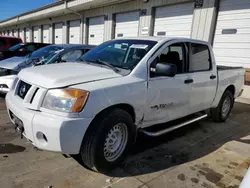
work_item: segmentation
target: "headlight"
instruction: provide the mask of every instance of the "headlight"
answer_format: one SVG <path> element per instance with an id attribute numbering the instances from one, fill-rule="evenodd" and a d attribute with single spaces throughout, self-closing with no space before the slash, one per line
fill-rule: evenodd
<path id="1" fill-rule="evenodd" d="M 88 91 L 81 90 L 70 88 L 66 88 L 68 89 L 53 89 L 48 91 L 45 97 L 43 102 L 42 107 L 53 110 L 63 112 L 80 112 L 83 108 L 87 100 L 89 93 Z"/>

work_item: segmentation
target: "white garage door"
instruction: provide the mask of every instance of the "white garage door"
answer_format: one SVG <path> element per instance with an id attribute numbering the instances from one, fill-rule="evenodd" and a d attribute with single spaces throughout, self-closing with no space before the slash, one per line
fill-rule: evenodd
<path id="1" fill-rule="evenodd" d="M 194 7 L 194 3 L 183 3 L 185 4 L 180 4 L 169 6 L 167 6 L 156 8 L 155 13 L 154 34 L 154 36 L 158 36 L 177 37 L 186 37 L 190 38 L 191 32 L 192 23 Z"/>
<path id="2" fill-rule="evenodd" d="M 102 15 L 101 17 L 89 18 L 89 30 L 88 39 L 88 43 L 92 45 L 97 45 L 103 43 L 104 39 L 104 18 Z"/>
<path id="3" fill-rule="evenodd" d="M 39 42 L 39 31 L 38 33 L 39 27 L 37 26 L 35 27 L 33 27 L 33 42 Z"/>
<path id="4" fill-rule="evenodd" d="M 56 23 L 54 26 L 54 43 L 57 44 L 62 44 L 63 42 L 63 23 Z"/>
<path id="5" fill-rule="evenodd" d="M 74 21 L 70 21 L 69 24 L 69 43 L 72 44 L 78 44 L 82 43 L 80 41 L 80 20 L 76 20 Z"/>
<path id="6" fill-rule="evenodd" d="M 17 37 L 18 37 L 18 30 L 15 29 L 14 32 L 14 36 Z"/>
<path id="7" fill-rule="evenodd" d="M 218 65 L 237 66 L 242 66 L 246 68 L 250 68 L 250 0 L 221 0 L 220 6 L 214 41 L 214 51 L 216 60 Z"/>
<path id="8" fill-rule="evenodd" d="M 19 37 L 23 40 L 21 41 L 25 41 L 24 29 L 19 29 Z"/>
<path id="9" fill-rule="evenodd" d="M 25 42 L 31 42 L 30 35 L 30 29 L 29 28 L 25 28 Z"/>
<path id="10" fill-rule="evenodd" d="M 115 34 L 115 38 L 128 37 L 134 37 L 138 36 L 139 32 L 139 20 L 140 14 L 139 16 L 139 11 L 136 11 L 134 12 L 120 13 L 116 15 L 116 21 Z"/>
<path id="11" fill-rule="evenodd" d="M 42 39 L 43 43 L 50 43 L 49 27 L 49 26 L 50 25 L 43 25 L 42 35 Z"/>

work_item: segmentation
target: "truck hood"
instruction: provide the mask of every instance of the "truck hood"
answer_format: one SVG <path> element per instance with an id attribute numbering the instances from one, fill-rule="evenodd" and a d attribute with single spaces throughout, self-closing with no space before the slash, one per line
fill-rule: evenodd
<path id="1" fill-rule="evenodd" d="M 18 65 L 21 63 L 25 62 L 26 58 L 27 57 L 13 57 L 0 61 L 0 67 L 3 68 L 9 69 L 13 69 Z"/>
<path id="2" fill-rule="evenodd" d="M 100 80 L 114 78 L 123 76 L 119 74 L 110 69 L 93 65 L 77 63 L 71 63 L 53 64 L 23 69 L 18 75 L 19 78 L 29 83 L 46 88 L 55 88 L 64 87 L 77 84 Z"/>

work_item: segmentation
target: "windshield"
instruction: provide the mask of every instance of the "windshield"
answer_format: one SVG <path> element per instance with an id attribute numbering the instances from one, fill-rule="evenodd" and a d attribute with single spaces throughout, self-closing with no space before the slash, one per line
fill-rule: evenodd
<path id="1" fill-rule="evenodd" d="M 39 59 L 43 60 L 44 65 L 45 64 L 55 55 L 64 50 L 62 47 L 58 46 L 53 46 L 54 45 L 50 46 L 47 46 L 33 52 L 29 57 L 31 59 Z"/>
<path id="2" fill-rule="evenodd" d="M 9 51 L 14 51 L 18 49 L 23 46 L 25 45 L 22 43 L 18 43 L 20 44 L 17 44 L 9 48 Z"/>
<path id="3" fill-rule="evenodd" d="M 134 68 L 147 53 L 157 42 L 153 41 L 143 40 L 113 40 L 115 41 L 111 41 L 104 43 L 93 49 L 81 57 L 81 61 L 96 63 L 100 64 L 99 62 L 101 61 L 109 64 L 115 67 L 116 67 L 129 70 L 133 70 Z"/>

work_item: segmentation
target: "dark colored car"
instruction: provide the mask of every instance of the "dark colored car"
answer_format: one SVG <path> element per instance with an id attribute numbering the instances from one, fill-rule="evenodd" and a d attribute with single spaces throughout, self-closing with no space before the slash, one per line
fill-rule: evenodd
<path id="1" fill-rule="evenodd" d="M 50 45 L 51 44 L 41 43 L 20 43 L 11 47 L 7 50 L 4 50 L 0 51 L 0 60 L 2 60 L 15 56 L 25 56 L 43 47 Z"/>
<path id="2" fill-rule="evenodd" d="M 22 39 L 16 37 L 6 36 L 0 36 L 0 51 L 5 50 L 7 50 L 11 47 L 15 45 L 23 42 Z"/>

